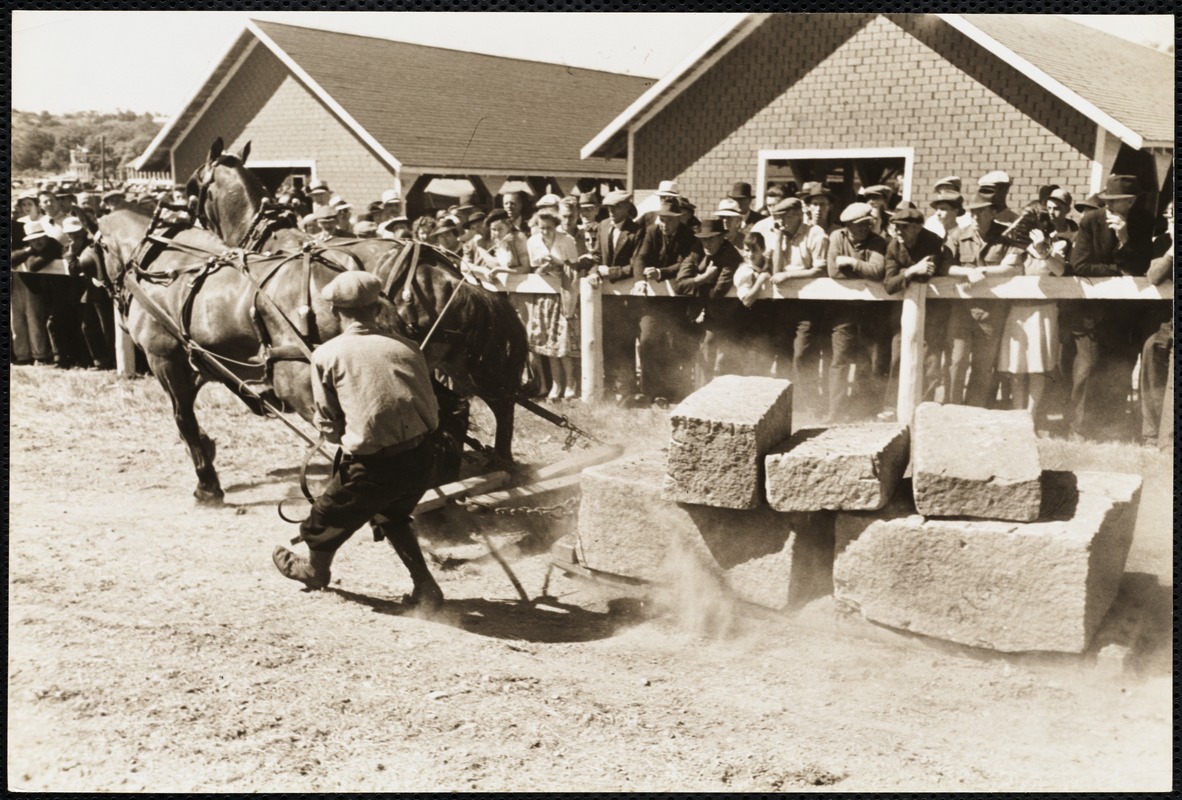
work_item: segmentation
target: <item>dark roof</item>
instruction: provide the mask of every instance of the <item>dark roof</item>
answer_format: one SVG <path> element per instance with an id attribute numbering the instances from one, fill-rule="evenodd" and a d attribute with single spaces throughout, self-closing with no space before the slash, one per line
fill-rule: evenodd
<path id="1" fill-rule="evenodd" d="M 378 144 L 411 171 L 422 168 L 531 175 L 572 174 L 623 175 L 626 166 L 622 160 L 589 165 L 580 158 L 579 147 L 653 84 L 653 79 L 420 45 L 256 20 L 250 22 L 352 117 Z M 249 26 L 194 96 L 134 164 L 139 167 L 161 161 L 237 59 L 254 34 Z"/>
<path id="2" fill-rule="evenodd" d="M 1174 142 L 1174 56 L 1053 15 L 964 14 L 964 19 L 1150 142 Z"/>

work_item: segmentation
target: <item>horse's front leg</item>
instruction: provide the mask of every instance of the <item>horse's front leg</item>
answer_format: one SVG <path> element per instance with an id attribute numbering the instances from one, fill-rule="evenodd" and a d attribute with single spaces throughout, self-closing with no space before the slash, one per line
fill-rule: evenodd
<path id="1" fill-rule="evenodd" d="M 194 494 L 200 504 L 221 505 L 224 495 L 214 465 L 216 446 L 213 440 L 201 429 L 193 409 L 198 387 L 195 375 L 179 350 L 173 355 L 166 357 L 148 354 L 149 367 L 169 396 L 173 407 L 174 417 L 178 430 L 188 449 L 198 478 L 198 484 Z"/>
<path id="2" fill-rule="evenodd" d="M 485 402 L 493 413 L 496 424 L 494 444 L 494 456 L 498 465 L 508 466 L 513 464 L 512 443 L 514 428 L 515 401 L 510 398 L 502 398 L 493 400 L 485 399 Z"/>

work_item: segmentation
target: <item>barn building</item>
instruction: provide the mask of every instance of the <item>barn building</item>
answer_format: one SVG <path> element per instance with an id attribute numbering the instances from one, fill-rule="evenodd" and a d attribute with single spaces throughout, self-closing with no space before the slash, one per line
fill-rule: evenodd
<path id="1" fill-rule="evenodd" d="M 655 82 L 651 79 L 252 20 L 188 101 L 132 165 L 137 170 L 167 170 L 181 183 L 206 159 L 212 140 L 221 135 L 232 152 L 252 141 L 250 164 L 273 192 L 285 181 L 300 183 L 322 180 L 356 208 L 380 197 L 385 190 L 399 188 L 412 215 L 431 205 L 428 191 L 457 195 L 466 187 L 486 204 L 508 183 L 537 195 L 548 190 L 568 191 L 576 184 L 622 184 L 626 164 L 620 159 L 581 160 L 579 147 Z"/>
<path id="2" fill-rule="evenodd" d="M 966 194 L 973 191 L 978 177 L 999 168 L 1012 176 L 1011 207 L 1035 198 L 1041 185 L 1057 184 L 1081 197 L 1100 188 L 1107 173 L 1138 174 L 1151 205 L 1173 195 L 1174 57 L 1055 16 L 918 14 L 750 14 L 720 33 L 638 99 L 582 148 L 584 158 L 627 157 L 628 186 L 639 193 L 656 188 L 660 180 L 677 179 L 682 195 L 709 208 L 740 179 L 754 184 L 758 204 L 770 182 L 827 181 L 842 204 L 852 201 L 859 187 L 894 180 L 902 197 L 926 206 L 934 182 L 947 175 L 961 176 Z"/>

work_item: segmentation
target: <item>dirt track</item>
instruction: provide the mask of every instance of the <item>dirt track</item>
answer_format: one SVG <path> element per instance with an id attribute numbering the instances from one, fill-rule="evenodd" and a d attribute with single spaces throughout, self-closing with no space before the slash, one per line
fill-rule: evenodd
<path id="1" fill-rule="evenodd" d="M 551 578 L 560 606 L 516 604 L 509 581 L 467 535 L 464 512 L 430 547 L 457 566 L 437 574 L 450 602 L 436 619 L 408 618 L 396 600 L 410 585 L 391 550 L 360 533 L 341 551 L 331 592 L 307 594 L 274 572 L 268 553 L 295 533 L 275 516 L 274 503 L 295 490 L 290 470 L 300 451 L 279 425 L 252 418 L 220 389 L 209 390 L 200 405 L 207 430 L 217 439 L 226 508 L 195 508 L 190 496 L 195 481 L 159 388 L 150 381 L 118 382 L 109 374 L 13 368 L 11 385 L 8 789 L 63 791 L 291 791 L 557 790 L 846 791 L 1163 791 L 1170 788 L 1172 741 L 1169 619 L 1172 549 L 1169 503 L 1170 458 L 1126 449 L 1058 450 L 1056 457 L 1090 468 L 1140 467 L 1148 478 L 1129 570 L 1159 578 L 1157 639 L 1133 676 L 1106 678 L 1083 660 L 984 657 L 833 635 L 787 621 L 743 617 L 720 638 L 703 637 L 692 616 L 658 604 L 655 616 L 638 616 L 582 584 Z M 535 528 L 519 550 L 511 545 L 529 531 L 511 518 L 494 529 L 528 591 L 537 596 L 546 578 L 547 555 L 527 546 L 547 539 Z M 664 421 L 659 412 L 574 412 L 622 442 L 659 441 Z M 517 452 L 537 461 L 557 459 L 559 436 L 528 422 Z"/>

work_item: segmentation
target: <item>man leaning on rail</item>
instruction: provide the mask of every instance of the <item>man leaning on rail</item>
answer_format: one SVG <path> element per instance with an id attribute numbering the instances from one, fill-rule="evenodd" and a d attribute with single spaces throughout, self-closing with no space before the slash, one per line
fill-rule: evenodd
<path id="1" fill-rule="evenodd" d="M 322 290 L 342 323 L 343 332 L 318 348 L 312 356 L 314 421 L 327 439 L 342 446 L 340 464 L 300 527 L 301 537 L 308 545 L 310 555 L 305 559 L 280 546 L 273 553 L 273 562 L 281 574 L 314 590 L 328 587 L 334 553 L 368 520 L 377 539 L 387 539 L 410 572 L 414 589 L 402 602 L 437 610 L 444 603 L 443 595 L 427 566 L 411 525 L 411 513 L 428 487 L 434 455 L 430 435 L 438 427 L 439 413 L 424 355 L 412 341 L 378 329 L 374 323 L 380 308 L 381 283 L 373 274 L 351 270 L 338 276 Z"/>

